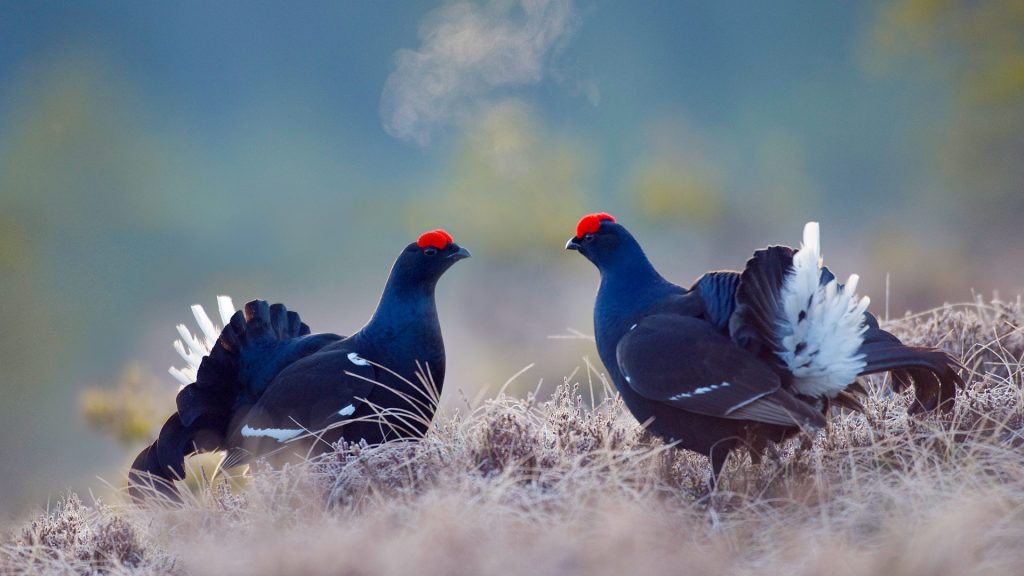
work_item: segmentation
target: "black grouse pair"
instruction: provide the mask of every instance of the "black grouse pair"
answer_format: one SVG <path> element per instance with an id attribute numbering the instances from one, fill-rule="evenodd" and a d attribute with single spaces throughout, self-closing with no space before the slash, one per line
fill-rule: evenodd
<path id="1" fill-rule="evenodd" d="M 610 376 L 633 415 L 654 433 L 711 458 L 713 483 L 731 449 L 744 444 L 757 457 L 767 441 L 779 442 L 801 430 L 822 428 L 830 401 L 858 408 L 859 375 L 890 371 L 897 391 L 913 384 L 916 397 L 910 411 L 950 410 L 960 380 L 957 362 L 939 350 L 904 346 L 867 312 L 868 299 L 855 297 L 856 275 L 843 287 L 820 262 L 817 224 L 808 224 L 800 251 L 778 246 L 756 252 L 743 271 L 706 273 L 688 291 L 659 276 L 634 238 L 609 215 L 601 213 L 585 216 L 565 248 L 579 251 L 597 266 L 602 276 L 594 313 L 597 348 Z M 184 457 L 197 451 L 228 450 L 223 467 L 239 465 L 250 458 L 288 450 L 317 455 L 339 440 L 379 443 L 394 439 L 421 437 L 430 425 L 444 378 L 445 355 L 433 294 L 438 279 L 455 261 L 470 256 L 445 231 L 432 230 L 407 247 L 395 263 L 375 313 L 367 325 L 348 338 L 330 334 L 312 334 L 295 312 L 257 300 L 235 313 L 228 299 L 219 301 L 225 329 L 219 334 L 200 306 L 192 307 L 208 342 L 202 342 L 179 325 L 185 344 L 175 343 L 190 367 L 171 371 L 184 385 L 177 397 L 178 412 L 169 417 L 157 440 L 138 455 L 129 477 L 133 495 L 140 496 L 147 485 L 175 499 L 173 480 L 184 476 Z"/>

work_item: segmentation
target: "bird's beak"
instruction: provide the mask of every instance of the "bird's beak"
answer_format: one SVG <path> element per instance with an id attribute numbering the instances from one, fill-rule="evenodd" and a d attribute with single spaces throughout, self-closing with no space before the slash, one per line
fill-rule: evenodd
<path id="1" fill-rule="evenodd" d="M 579 251 L 580 245 L 576 241 L 575 237 L 569 239 L 565 246 L 565 250 L 574 250 Z"/>
<path id="2" fill-rule="evenodd" d="M 459 250 L 455 252 L 448 256 L 449 259 L 459 260 L 469 258 L 471 257 L 471 253 L 465 248 L 459 246 Z"/>

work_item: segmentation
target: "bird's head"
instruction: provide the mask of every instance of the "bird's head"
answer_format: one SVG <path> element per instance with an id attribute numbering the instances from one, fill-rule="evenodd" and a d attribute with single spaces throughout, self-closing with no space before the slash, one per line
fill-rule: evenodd
<path id="1" fill-rule="evenodd" d="M 640 248 L 629 232 L 622 226 L 616 223 L 615 218 L 606 213 L 595 213 L 584 216 L 577 224 L 575 236 L 570 239 L 565 246 L 566 250 L 575 250 L 584 256 L 600 269 L 604 270 L 617 260 L 623 257 L 630 257 L 630 254 Z"/>
<path id="2" fill-rule="evenodd" d="M 416 242 L 409 244 L 402 252 L 395 264 L 394 272 L 399 274 L 403 281 L 414 283 L 434 283 L 457 261 L 470 257 L 470 252 L 456 244 L 450 234 L 443 230 L 437 229 L 423 233 Z"/>

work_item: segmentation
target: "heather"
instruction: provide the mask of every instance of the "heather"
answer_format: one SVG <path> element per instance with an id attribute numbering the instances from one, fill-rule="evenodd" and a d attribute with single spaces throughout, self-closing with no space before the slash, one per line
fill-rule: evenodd
<path id="1" fill-rule="evenodd" d="M 327 455 L 275 470 L 259 463 L 248 470 L 214 475 L 211 460 L 198 460 L 182 507 L 154 502 L 140 506 L 114 495 L 99 503 L 71 494 L 6 537 L 2 549 L 2 573 L 135 574 L 161 573 L 424 574 L 691 574 L 984 574 L 1013 573 L 1024 557 L 1024 460 L 1020 451 L 1024 426 L 1024 331 L 1022 301 L 978 300 L 887 321 L 884 325 L 910 344 L 942 347 L 964 362 L 968 384 L 951 415 L 907 418 L 908 396 L 889 393 L 885 379 L 871 378 L 865 413 L 833 412 L 828 428 L 813 438 L 797 438 L 771 451 L 756 465 L 740 450 L 729 460 L 715 494 L 706 490 L 707 460 L 671 447 L 650 436 L 630 417 L 596 367 L 585 363 L 551 393 L 496 393 L 470 407 L 441 411 L 425 440 L 376 446 L 344 445 Z"/>

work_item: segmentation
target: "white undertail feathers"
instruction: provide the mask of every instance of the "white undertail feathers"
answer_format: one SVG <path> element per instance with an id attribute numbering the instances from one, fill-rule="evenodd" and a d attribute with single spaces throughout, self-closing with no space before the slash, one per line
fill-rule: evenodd
<path id="1" fill-rule="evenodd" d="M 859 277 L 853 273 L 842 288 L 835 279 L 824 285 L 820 284 L 821 266 L 819 225 L 816 221 L 805 224 L 802 247 L 793 257 L 792 268 L 786 275 L 781 293 L 782 315 L 778 322 L 780 330 L 782 349 L 778 354 L 795 377 L 793 387 L 798 393 L 813 397 L 833 397 L 852 383 L 865 366 L 864 354 L 858 353 L 866 328 L 864 314 L 870 302 L 869 297 L 858 297 L 855 293 Z"/>
<path id="2" fill-rule="evenodd" d="M 196 381 L 198 369 L 203 358 L 209 354 L 217 340 L 222 329 L 213 323 L 201 305 L 197 304 L 191 307 L 192 312 L 199 327 L 201 336 L 194 335 L 185 324 L 178 324 L 177 329 L 181 339 L 175 340 L 173 344 L 174 348 L 187 364 L 183 368 L 169 367 L 169 373 L 184 387 Z M 221 295 L 217 297 L 218 307 L 221 322 L 225 327 L 229 322 L 236 311 L 230 297 Z"/>

